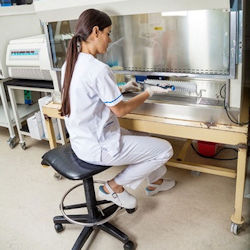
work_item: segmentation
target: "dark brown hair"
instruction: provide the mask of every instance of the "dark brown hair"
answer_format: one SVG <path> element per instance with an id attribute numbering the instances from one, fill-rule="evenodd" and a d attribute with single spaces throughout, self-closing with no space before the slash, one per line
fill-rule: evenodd
<path id="1" fill-rule="evenodd" d="M 94 9 L 88 9 L 83 12 L 80 16 L 77 23 L 75 33 L 73 37 L 70 41 L 68 47 L 66 57 L 66 67 L 65 71 L 63 87 L 62 92 L 62 106 L 60 111 L 62 116 L 70 115 L 70 101 L 69 92 L 71 80 L 76 62 L 78 57 L 80 45 L 82 41 L 86 41 L 91 33 L 94 26 L 98 26 L 101 31 L 112 24 L 110 17 L 105 13 L 101 11 Z"/>

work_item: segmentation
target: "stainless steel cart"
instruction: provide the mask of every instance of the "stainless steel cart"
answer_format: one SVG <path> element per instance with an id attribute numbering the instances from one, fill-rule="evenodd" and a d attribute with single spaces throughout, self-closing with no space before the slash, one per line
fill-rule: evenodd
<path id="1" fill-rule="evenodd" d="M 16 89 L 23 90 L 27 90 L 40 92 L 51 93 L 54 91 L 53 84 L 51 81 L 31 80 L 19 80 L 15 79 L 7 82 L 6 83 L 7 86 L 14 118 L 19 138 L 19 142 L 22 148 L 22 149 L 26 149 L 26 143 L 23 135 L 30 136 L 30 134 L 27 127 L 22 127 L 22 126 L 21 122 L 26 118 L 34 113 L 39 110 L 39 107 L 37 103 L 36 103 L 32 105 L 24 105 L 24 109 L 23 112 L 20 112 L 19 104 L 18 106 L 16 100 L 14 93 L 15 88 Z M 62 123 L 59 123 L 59 131 L 61 135 L 65 133 L 62 133 L 63 129 L 64 129 Z M 65 144 L 65 139 L 63 136 L 62 139 L 57 142 L 59 142 L 63 144 Z"/>

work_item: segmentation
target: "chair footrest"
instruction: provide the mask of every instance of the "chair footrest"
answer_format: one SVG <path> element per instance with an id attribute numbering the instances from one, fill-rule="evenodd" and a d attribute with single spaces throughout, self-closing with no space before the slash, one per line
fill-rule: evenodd
<path id="1" fill-rule="evenodd" d="M 81 203 L 77 204 L 64 206 L 63 207 L 64 210 L 68 210 L 72 209 L 81 208 L 87 207 L 87 204 L 85 203 Z M 96 201 L 96 205 L 99 205 L 111 203 L 111 201 L 103 200 L 99 201 Z"/>
<path id="2" fill-rule="evenodd" d="M 64 216 L 57 216 L 53 218 L 54 224 L 72 224 L 75 222 L 76 224 L 83 223 L 89 223 L 98 224 L 102 221 L 109 217 L 114 213 L 115 213 L 118 208 L 118 206 L 114 204 L 110 206 L 102 210 L 103 211 L 98 213 L 99 216 L 95 218 L 91 218 L 88 214 L 67 215 L 68 218 L 72 220 L 72 222 L 71 222 Z"/>

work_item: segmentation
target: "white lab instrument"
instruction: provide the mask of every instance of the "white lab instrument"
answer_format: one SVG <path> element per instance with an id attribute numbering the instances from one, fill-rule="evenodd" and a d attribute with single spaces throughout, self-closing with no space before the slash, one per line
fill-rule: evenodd
<path id="1" fill-rule="evenodd" d="M 6 56 L 6 63 L 8 70 L 9 76 L 13 78 L 26 79 L 48 80 L 52 80 L 50 73 L 50 64 L 45 36 L 46 35 L 40 35 L 18 39 L 12 40 L 8 44 Z"/>

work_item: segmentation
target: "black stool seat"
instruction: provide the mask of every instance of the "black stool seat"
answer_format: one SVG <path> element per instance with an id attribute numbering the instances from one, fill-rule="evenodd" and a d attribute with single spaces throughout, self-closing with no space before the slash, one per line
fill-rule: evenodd
<path id="1" fill-rule="evenodd" d="M 111 166 L 103 166 L 91 164 L 83 161 L 78 158 L 73 151 L 70 144 L 66 144 L 66 145 L 61 146 L 49 151 L 42 156 L 42 164 L 51 166 L 52 167 L 59 173 L 63 176 L 69 179 L 74 180 L 83 180 L 88 178 L 96 174 L 105 170 Z"/>

